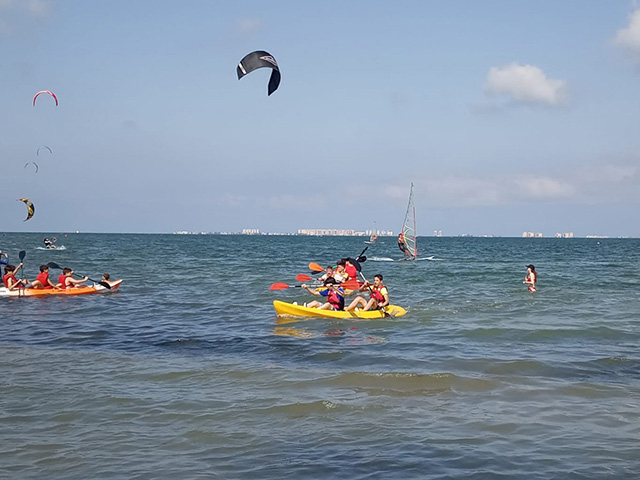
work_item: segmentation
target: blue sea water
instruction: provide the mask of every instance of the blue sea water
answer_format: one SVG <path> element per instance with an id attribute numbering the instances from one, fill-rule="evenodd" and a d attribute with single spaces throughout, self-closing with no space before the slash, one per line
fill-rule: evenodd
<path id="1" fill-rule="evenodd" d="M 269 291 L 274 281 L 297 285 L 296 274 L 309 273 L 308 262 L 327 264 L 345 256 L 356 256 L 366 246 L 359 237 L 129 235 L 111 234 L 56 234 L 65 251 L 40 250 L 43 235 L 0 233 L 0 247 L 18 264 L 17 251 L 26 250 L 24 275 L 33 279 L 39 265 L 52 261 L 97 279 L 104 272 L 125 280 L 118 292 L 95 296 L 0 299 L 0 478 L 260 479 L 454 479 L 628 479 L 640 476 L 640 357 L 638 353 L 640 309 L 640 239 L 419 238 L 420 261 L 402 262 L 393 238 L 382 238 L 368 249 L 362 271 L 367 278 L 383 273 L 393 303 L 408 308 L 404 317 L 367 321 L 277 318 L 271 303 L 274 299 L 303 302 L 311 298 L 299 288 Z M 528 263 L 535 264 L 540 277 L 538 291 L 530 294 L 522 283 Z"/>

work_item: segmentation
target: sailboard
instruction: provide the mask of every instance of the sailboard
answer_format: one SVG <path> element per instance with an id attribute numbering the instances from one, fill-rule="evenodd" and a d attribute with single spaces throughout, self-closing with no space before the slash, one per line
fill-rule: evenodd
<path id="1" fill-rule="evenodd" d="M 365 241 L 366 244 L 374 244 L 378 237 L 378 231 L 376 227 L 376 223 L 374 220 L 374 226 L 372 230 L 371 229 L 371 234 L 369 240 L 370 241 Z"/>
<path id="2" fill-rule="evenodd" d="M 404 238 L 405 244 L 412 260 L 417 259 L 417 239 L 416 222 L 414 198 L 414 186 L 412 182 L 407 209 L 402 228 L 402 234 Z"/>

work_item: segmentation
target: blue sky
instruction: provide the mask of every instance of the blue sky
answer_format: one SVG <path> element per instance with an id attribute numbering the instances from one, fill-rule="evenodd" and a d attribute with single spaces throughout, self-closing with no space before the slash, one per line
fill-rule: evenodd
<path id="1" fill-rule="evenodd" d="M 410 1 L 238 2 L 81 0 L 0 0 L 0 155 L 3 183 L 0 200 L 4 231 L 107 232 L 238 231 L 244 228 L 289 232 L 302 228 L 372 228 L 400 230 L 411 181 L 415 184 L 418 233 L 520 236 L 523 231 L 638 237 L 640 225 L 640 4 L 632 1 Z M 267 97 L 268 69 L 257 70 L 238 82 L 235 71 L 239 59 L 253 50 L 268 50 L 279 62 L 283 79 L 277 92 Z M 23 223 L 26 212 L 18 197 L 30 197 L 36 206 L 35 218 Z M 40 89 L 55 91 L 61 104 L 40 96 L 34 108 L 30 101 Z M 24 164 L 38 162 L 38 174 Z M 54 154 L 36 150 L 42 145 L 49 146 Z"/>

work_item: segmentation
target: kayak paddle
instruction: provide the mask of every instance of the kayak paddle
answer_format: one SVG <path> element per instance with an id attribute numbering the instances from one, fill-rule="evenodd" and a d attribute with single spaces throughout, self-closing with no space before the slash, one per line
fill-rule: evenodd
<path id="1" fill-rule="evenodd" d="M 296 280 L 301 282 L 310 281 L 314 279 L 308 275 L 304 274 L 299 274 L 296 276 Z"/>
<path id="2" fill-rule="evenodd" d="M 19 255 L 20 263 L 22 264 L 24 259 L 26 255 L 26 251 L 22 250 L 21 252 L 20 250 L 18 257 Z M 23 268 L 21 265 L 21 277 L 23 274 Z"/>
<path id="3" fill-rule="evenodd" d="M 111 285 L 107 282 L 101 281 L 97 281 L 88 277 L 87 276 L 88 280 L 103 286 L 108 289 L 111 289 Z M 48 264 L 47 262 L 47 267 L 51 269 L 58 269 L 62 270 L 62 266 L 61 268 L 57 263 L 53 262 L 49 262 Z M 79 274 L 75 274 L 79 276 L 81 275 Z"/>
<path id="4" fill-rule="evenodd" d="M 302 286 L 303 285 L 298 285 L 290 286 L 285 283 L 275 283 L 271 285 L 269 289 L 272 290 L 282 290 L 290 288 L 301 288 Z"/>
<path id="5" fill-rule="evenodd" d="M 314 272 L 321 272 L 325 271 L 325 268 L 324 268 L 317 263 L 313 262 L 309 263 L 309 269 Z"/>

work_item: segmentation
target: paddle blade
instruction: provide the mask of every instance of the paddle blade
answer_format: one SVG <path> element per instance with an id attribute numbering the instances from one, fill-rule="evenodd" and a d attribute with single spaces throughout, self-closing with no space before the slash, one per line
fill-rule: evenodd
<path id="1" fill-rule="evenodd" d="M 323 272 L 325 269 L 317 263 L 312 262 L 310 263 L 309 264 L 309 269 L 314 272 Z"/>
<path id="2" fill-rule="evenodd" d="M 354 290 L 358 290 L 361 286 L 361 285 L 357 280 L 353 279 L 344 282 L 340 284 L 341 287 L 345 289 Z"/>
<path id="3" fill-rule="evenodd" d="M 46 264 L 48 268 L 53 269 L 63 269 L 57 263 L 53 262 L 50 262 Z"/>
<path id="4" fill-rule="evenodd" d="M 284 283 L 275 283 L 271 285 L 269 289 L 272 290 L 281 290 L 289 288 L 289 285 L 288 285 Z"/>
<path id="5" fill-rule="evenodd" d="M 309 275 L 303 274 L 299 274 L 296 276 L 296 280 L 302 282 L 314 280 Z"/>
<path id="6" fill-rule="evenodd" d="M 23 250 L 19 252 L 19 255 L 18 255 L 21 262 L 23 261 L 26 255 L 26 251 Z"/>

